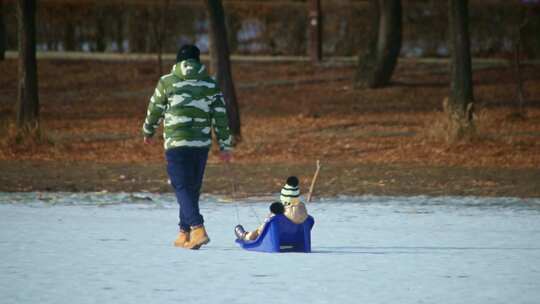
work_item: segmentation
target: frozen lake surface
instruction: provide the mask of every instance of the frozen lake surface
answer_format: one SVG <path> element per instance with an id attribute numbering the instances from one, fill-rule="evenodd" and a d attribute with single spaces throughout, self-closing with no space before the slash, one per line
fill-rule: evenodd
<path id="1" fill-rule="evenodd" d="M 0 193 L 0 303 L 311 303 L 490 303 L 540 303 L 540 200 L 511 198 L 347 197 L 320 200 L 307 205 L 316 222 L 312 232 L 312 254 L 268 254 L 243 251 L 234 243 L 233 228 L 239 220 L 249 229 L 258 225 L 257 217 L 264 218 L 268 205 L 259 198 L 247 199 L 240 204 L 224 203 L 214 197 L 204 196 L 201 205 L 211 240 L 210 244 L 198 251 L 178 249 L 172 246 L 177 230 L 177 207 L 171 194 L 45 193 Z"/>

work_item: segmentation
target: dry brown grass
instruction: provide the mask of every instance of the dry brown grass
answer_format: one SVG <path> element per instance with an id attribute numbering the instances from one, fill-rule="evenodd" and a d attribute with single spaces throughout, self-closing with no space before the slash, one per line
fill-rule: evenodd
<path id="1" fill-rule="evenodd" d="M 313 163 L 318 159 L 327 162 L 359 164 L 415 164 L 433 166 L 540 168 L 540 73 L 532 68 L 524 70 L 529 101 L 526 119 L 511 119 L 508 114 L 513 112 L 513 89 L 510 72 L 503 69 L 494 69 L 475 72 L 475 96 L 478 101 L 475 119 L 476 136 L 468 141 L 451 142 L 444 135 L 449 126 L 442 111 L 441 102 L 448 94 L 447 77 L 431 71 L 429 66 L 401 63 L 394 77 L 396 84 L 388 88 L 377 90 L 353 90 L 350 81 L 337 80 L 355 74 L 352 67 L 315 67 L 302 64 L 237 64 L 233 65 L 243 123 L 243 140 L 235 151 L 236 162 L 247 164 L 270 163 Z M 102 63 L 85 61 L 78 62 L 43 61 L 39 64 L 40 96 L 42 103 L 42 126 L 50 140 L 22 148 L 5 138 L 1 147 L 0 160 L 46 160 L 110 162 L 163 162 L 162 140 L 153 146 L 142 146 L 140 131 L 148 100 L 158 76 L 153 62 Z M 16 71 L 14 60 L 0 61 L 0 112 L 12 109 L 16 93 L 13 74 L 2 71 Z M 242 84 L 262 83 L 289 79 L 291 84 L 263 85 L 252 88 L 242 88 Z M 323 77 L 330 81 L 314 83 L 302 83 L 297 80 L 318 79 Z M 217 162 L 216 151 L 210 157 L 210 162 Z"/>
<path id="2" fill-rule="evenodd" d="M 0 157 L 8 157 L 23 154 L 40 154 L 45 149 L 51 151 L 55 151 L 55 143 L 51 137 L 47 133 L 47 132 L 37 126 L 27 129 L 21 130 L 16 127 L 15 123 L 9 120 L 4 120 L 0 126 Z"/>

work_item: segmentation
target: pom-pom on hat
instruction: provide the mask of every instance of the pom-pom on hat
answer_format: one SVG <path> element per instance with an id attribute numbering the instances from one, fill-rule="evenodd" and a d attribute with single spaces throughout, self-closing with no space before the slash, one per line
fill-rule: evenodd
<path id="1" fill-rule="evenodd" d="M 189 44 L 181 47 L 180 49 L 177 53 L 176 61 L 179 62 L 189 59 L 194 59 L 200 62 L 200 50 L 194 45 L 189 45 Z"/>
<path id="2" fill-rule="evenodd" d="M 288 176 L 286 183 L 281 190 L 280 201 L 284 204 L 292 203 L 291 202 L 292 200 L 297 199 L 299 198 L 300 194 L 299 185 L 299 181 L 297 177 L 295 176 L 290 176 L 289 178 Z"/>

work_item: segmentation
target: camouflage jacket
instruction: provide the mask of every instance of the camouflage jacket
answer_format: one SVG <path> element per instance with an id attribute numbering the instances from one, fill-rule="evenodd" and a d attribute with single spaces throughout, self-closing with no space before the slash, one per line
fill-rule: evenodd
<path id="1" fill-rule="evenodd" d="M 213 128 L 221 150 L 230 150 L 232 138 L 230 134 L 227 115 L 222 93 L 217 84 L 208 74 L 205 66 L 196 60 L 188 59 L 174 65 L 170 74 L 161 77 L 151 98 L 143 128 L 143 135 L 151 138 L 162 121 L 165 150 L 177 147 L 210 147 L 212 142 L 211 132 Z"/>

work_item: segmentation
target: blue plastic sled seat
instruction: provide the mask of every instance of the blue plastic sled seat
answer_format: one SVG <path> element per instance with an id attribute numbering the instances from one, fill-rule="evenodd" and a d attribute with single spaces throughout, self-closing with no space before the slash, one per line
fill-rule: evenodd
<path id="1" fill-rule="evenodd" d="M 310 216 L 301 224 L 295 224 L 283 215 L 276 215 L 269 220 L 266 224 L 258 238 L 252 241 L 236 240 L 237 243 L 243 248 L 250 251 L 271 252 L 311 252 L 311 230 L 314 224 L 314 219 Z"/>

